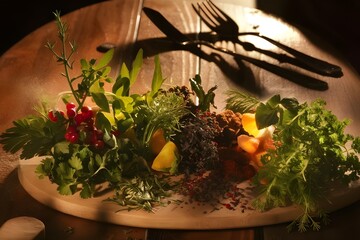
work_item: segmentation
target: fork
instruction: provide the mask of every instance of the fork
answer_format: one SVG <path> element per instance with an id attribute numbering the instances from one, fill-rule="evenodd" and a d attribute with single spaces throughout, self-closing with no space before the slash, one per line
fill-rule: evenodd
<path id="1" fill-rule="evenodd" d="M 239 28 L 236 22 L 228 15 L 218 7 L 210 0 L 205 0 L 207 2 L 197 3 L 198 8 L 192 3 L 193 8 L 202 21 L 215 33 L 224 40 L 239 44 L 247 51 L 257 51 L 267 55 L 276 59 L 281 63 L 286 62 L 326 76 L 329 76 L 338 78 L 343 76 L 342 70 L 340 67 L 321 60 L 305 54 L 261 34 L 257 32 L 239 32 Z M 253 44 L 249 42 L 243 42 L 238 37 L 242 35 L 251 35 L 259 37 L 282 49 L 293 56 L 293 58 L 285 54 L 280 54 L 270 51 L 258 48 Z"/>

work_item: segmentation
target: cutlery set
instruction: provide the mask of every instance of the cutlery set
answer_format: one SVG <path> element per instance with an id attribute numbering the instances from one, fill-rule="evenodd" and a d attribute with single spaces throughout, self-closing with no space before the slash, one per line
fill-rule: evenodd
<path id="1" fill-rule="evenodd" d="M 257 32 L 239 32 L 239 28 L 236 22 L 210 0 L 205 0 L 207 1 L 196 5 L 192 4 L 193 9 L 199 17 L 211 30 L 216 36 L 216 41 L 228 41 L 242 46 L 247 51 L 256 51 L 260 53 L 265 54 L 276 59 L 281 63 L 289 63 L 294 65 L 321 75 L 336 78 L 343 76 L 342 70 L 340 67 L 324 61 L 305 54 L 261 34 Z M 305 87 L 317 90 L 328 90 L 328 85 L 326 82 L 296 71 L 286 68 L 261 60 L 241 54 L 227 48 L 216 46 L 213 41 L 208 41 L 204 39 L 191 39 L 176 28 L 159 12 L 144 6 L 143 11 L 147 16 L 167 37 L 171 41 L 192 52 L 200 50 L 200 46 L 205 46 L 217 52 L 228 54 L 236 58 L 250 63 Z M 258 48 L 253 43 L 240 41 L 239 35 L 251 35 L 262 38 L 267 41 L 288 53 L 289 54 L 279 54 L 271 51 Z"/>

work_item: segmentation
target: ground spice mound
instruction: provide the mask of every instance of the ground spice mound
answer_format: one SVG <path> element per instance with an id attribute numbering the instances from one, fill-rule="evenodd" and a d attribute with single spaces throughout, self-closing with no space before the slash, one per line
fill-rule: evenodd
<path id="1" fill-rule="evenodd" d="M 203 213 L 207 213 L 225 208 L 229 210 L 239 210 L 243 212 L 248 209 L 253 209 L 249 204 L 249 198 L 246 192 L 251 192 L 252 188 L 251 186 L 239 186 L 239 182 L 233 181 L 229 181 L 229 179 L 224 177 L 222 173 L 218 171 L 214 171 L 201 174 L 184 179 L 179 188 L 177 192 L 188 198 L 188 201 L 183 202 L 186 204 L 200 205 L 204 206 L 205 205 L 211 206 L 210 212 L 206 211 Z"/>

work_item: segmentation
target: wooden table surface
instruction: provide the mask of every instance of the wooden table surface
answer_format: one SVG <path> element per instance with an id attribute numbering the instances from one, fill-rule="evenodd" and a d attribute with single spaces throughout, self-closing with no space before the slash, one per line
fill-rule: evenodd
<path id="1" fill-rule="evenodd" d="M 356 135 L 360 132 L 360 113 L 358 104 L 360 100 L 360 78 L 343 57 L 331 46 L 315 35 L 291 26 L 280 20 L 254 9 L 244 8 L 236 4 L 234 0 L 220 0 L 215 2 L 239 23 L 241 31 L 258 31 L 287 45 L 342 67 L 344 76 L 339 79 L 321 76 L 298 68 L 294 69 L 325 81 L 330 85 L 327 91 L 318 91 L 305 88 L 245 62 L 240 62 L 231 57 L 222 54 L 203 59 L 187 51 L 179 50 L 174 51 L 174 44 L 166 40 L 163 35 L 146 16 L 142 11 L 143 6 L 150 7 L 159 11 L 181 31 L 190 35 L 195 35 L 200 31 L 209 31 L 200 22 L 191 7 L 192 0 L 173 1 L 161 0 L 115 0 L 90 6 L 63 16 L 63 20 L 69 24 L 69 36 L 77 42 L 79 47 L 75 57 L 77 61 L 81 58 L 98 58 L 103 54 L 96 49 L 104 43 L 116 46 L 115 56 L 112 62 L 113 73 L 119 72 L 120 62 L 130 62 L 133 54 L 140 47 L 145 50 L 144 64 L 137 87 L 140 92 L 148 88 L 152 74 L 154 55 L 159 54 L 164 76 L 170 84 L 188 84 L 188 79 L 200 72 L 206 89 L 218 84 L 216 102 L 219 109 L 224 108 L 222 100 L 225 89 L 236 88 L 244 90 L 264 99 L 278 93 L 284 96 L 297 98 L 301 101 L 310 100 L 320 97 L 326 100 L 330 109 L 341 118 L 350 118 L 354 120 L 348 130 Z M 322 227 L 321 231 L 301 233 L 296 232 L 288 233 L 286 227 L 288 223 L 250 228 L 205 231 L 193 230 L 177 230 L 145 229 L 102 223 L 71 216 L 49 208 L 34 200 L 22 187 L 17 176 L 18 156 L 8 154 L 0 150 L 0 225 L 10 218 L 26 215 L 38 218 L 46 224 L 46 239 L 225 239 L 269 239 L 352 239 L 360 233 L 360 201 L 332 213 L 330 225 Z M 27 36 L 2 55 L 0 59 L 0 133 L 11 126 L 12 121 L 32 113 L 32 107 L 41 100 L 49 99 L 60 91 L 68 89 L 66 83 L 60 74 L 62 69 L 54 60 L 50 52 L 44 46 L 47 41 L 53 41 L 57 39 L 56 25 L 52 22 L 43 26 Z M 245 38 L 259 46 L 277 52 L 281 52 L 277 48 L 253 38 Z M 255 52 L 247 53 L 239 47 L 239 52 L 277 64 L 275 60 Z M 210 53 L 209 49 L 203 48 L 203 53 Z"/>

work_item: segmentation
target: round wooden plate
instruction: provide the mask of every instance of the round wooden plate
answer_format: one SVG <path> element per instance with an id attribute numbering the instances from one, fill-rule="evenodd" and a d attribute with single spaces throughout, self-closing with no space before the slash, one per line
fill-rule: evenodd
<path id="1" fill-rule="evenodd" d="M 219 206 L 219 210 L 212 211 L 213 207 L 207 205 L 185 202 L 178 204 L 173 203 L 164 207 L 157 207 L 153 213 L 147 212 L 142 210 L 120 211 L 121 207 L 112 202 L 102 201 L 112 196 L 112 191 L 100 196 L 88 199 L 83 199 L 77 194 L 70 196 L 64 196 L 59 194 L 56 189 L 57 185 L 52 183 L 47 179 L 39 179 L 35 173 L 35 169 L 42 159 L 38 157 L 32 159 L 20 161 L 20 165 L 18 171 L 19 178 L 22 185 L 29 194 L 38 201 L 61 212 L 86 219 L 136 227 L 168 229 L 224 229 L 260 226 L 281 223 L 291 221 L 297 218 L 301 213 L 301 209 L 296 206 L 291 206 L 280 208 L 275 208 L 265 212 L 261 212 L 246 208 L 241 208 L 234 210 L 230 210 L 224 207 Z M 337 188 L 330 193 L 329 197 L 329 201 L 321 205 L 325 209 L 330 212 L 334 211 L 357 201 L 360 199 L 360 180 L 350 185 L 348 188 Z M 245 182 L 241 184 L 244 189 L 249 183 Z M 248 192 L 246 198 L 252 198 L 251 192 Z"/>

